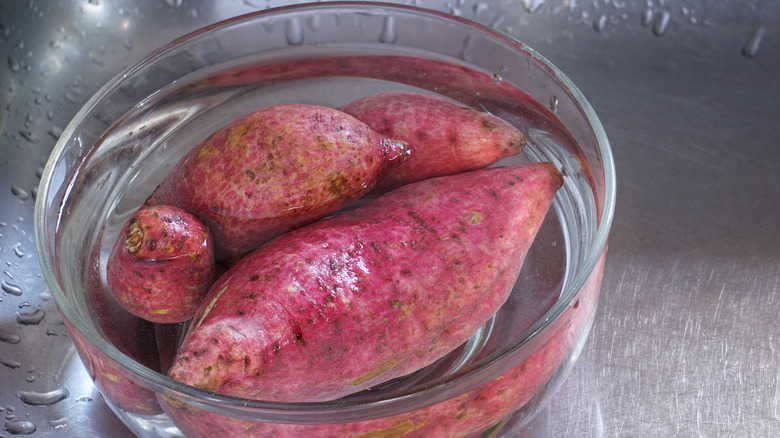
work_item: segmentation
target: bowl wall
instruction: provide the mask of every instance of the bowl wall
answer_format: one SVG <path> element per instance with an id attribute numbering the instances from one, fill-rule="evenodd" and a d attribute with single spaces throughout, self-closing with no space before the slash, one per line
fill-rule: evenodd
<path id="1" fill-rule="evenodd" d="M 598 119 L 579 91 L 562 73 L 529 48 L 488 28 L 446 15 L 405 6 L 330 3 L 282 8 L 236 18 L 173 42 L 104 86 L 81 110 L 61 136 L 44 171 L 36 206 L 36 239 L 43 272 L 87 369 L 112 409 L 139 436 L 322 436 L 469 436 L 490 432 L 505 437 L 532 417 L 566 377 L 587 336 L 597 301 L 614 201 L 614 171 L 608 142 Z M 499 161 L 504 166 L 531 161 L 551 161 L 565 175 L 564 183 L 526 261 L 510 299 L 487 325 L 461 348 L 426 369 L 371 391 L 328 403 L 288 404 L 233 399 L 186 386 L 164 376 L 184 325 L 153 325 L 125 313 L 105 288 L 105 260 L 122 225 L 154 189 L 176 161 L 210 132 L 239 116 L 263 106 L 293 102 L 340 106 L 360 96 L 385 90 L 409 90 L 434 93 L 500 116 L 521 129 L 530 141 L 523 155 Z"/>

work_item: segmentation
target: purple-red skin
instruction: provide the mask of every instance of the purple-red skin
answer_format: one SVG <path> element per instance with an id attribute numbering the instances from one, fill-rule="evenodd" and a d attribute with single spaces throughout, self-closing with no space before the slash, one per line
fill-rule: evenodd
<path id="1" fill-rule="evenodd" d="M 456 348 L 497 311 L 511 291 L 528 250 L 558 188 L 562 185 L 562 176 L 548 162 L 514 167 L 490 168 L 422 181 L 399 188 L 360 208 L 287 233 L 245 257 L 214 284 L 195 318 L 169 374 L 175 379 L 200 388 L 245 398 L 291 402 L 332 400 L 422 368 Z"/>
<path id="2" fill-rule="evenodd" d="M 234 259 L 258 247 L 267 241 L 289 230 L 312 222 L 335 212 L 367 192 L 404 161 L 408 153 L 406 144 L 383 137 L 355 118 L 335 109 L 313 105 L 290 104 L 266 107 L 233 121 L 210 136 L 184 157 L 163 181 L 147 201 L 149 205 L 166 204 L 178 206 L 199 216 L 210 228 L 214 236 L 217 260 Z"/>
<path id="3" fill-rule="evenodd" d="M 107 263 L 107 284 L 111 292 L 120 304 L 131 313 L 145 320 L 157 323 L 175 323 L 189 320 L 195 313 L 212 284 L 214 275 L 214 253 L 213 242 L 208 228 L 195 216 L 176 207 L 165 205 L 143 206 L 128 220 L 112 250 Z"/>
<path id="4" fill-rule="evenodd" d="M 548 329 L 539 341 L 541 345 L 525 357 L 519 357 L 511 368 L 486 383 L 447 400 L 421 408 L 371 420 L 325 424 L 287 424 L 229 418 L 195 408 L 171 394 L 157 397 L 164 411 L 188 438 L 205 438 L 219 436 L 233 436 L 289 438 L 315 436 L 319 438 L 357 438 L 380 437 L 408 438 L 449 437 L 475 437 L 497 424 L 525 405 L 539 403 L 540 396 L 547 390 L 553 375 L 569 366 L 569 358 L 589 328 L 597 304 L 605 259 L 603 252 L 578 297 Z"/>
<path id="5" fill-rule="evenodd" d="M 519 154 L 526 144 L 526 138 L 517 128 L 495 116 L 454 102 L 435 95 L 415 92 L 385 92 L 363 97 L 339 108 L 360 120 L 382 135 L 407 142 L 411 153 L 404 165 L 395 171 L 376 188 L 376 192 L 385 192 L 409 183 L 429 178 L 457 173 L 489 166 L 503 158 Z"/>

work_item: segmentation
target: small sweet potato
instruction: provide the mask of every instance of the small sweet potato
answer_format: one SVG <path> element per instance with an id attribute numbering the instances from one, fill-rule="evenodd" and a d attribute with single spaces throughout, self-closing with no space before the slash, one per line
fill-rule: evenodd
<path id="1" fill-rule="evenodd" d="M 397 189 L 364 206 L 290 232 L 264 245 L 235 265 L 214 284 L 195 317 L 169 373 L 172 378 L 197 387 L 245 398 L 279 401 L 318 401 L 335 399 L 422 368 L 459 346 L 499 309 L 511 291 L 528 250 L 563 179 L 549 162 L 515 167 L 490 168 L 422 181 Z"/>
<path id="2" fill-rule="evenodd" d="M 431 94 L 407 92 L 385 92 L 360 98 L 340 108 L 365 123 L 384 136 L 401 140 L 408 143 L 411 154 L 406 163 L 378 186 L 377 191 L 387 191 L 411 182 L 485 167 L 505 157 L 520 154 L 527 140 L 517 128 L 497 117 Z"/>
<path id="3" fill-rule="evenodd" d="M 150 205 L 165 204 L 178 206 L 199 216 L 210 228 L 214 236 L 217 259 L 236 258 L 278 235 L 333 213 L 370 190 L 390 172 L 403 162 L 408 152 L 405 143 L 382 137 L 362 122 L 338 110 L 314 105 L 290 104 L 263 108 L 238 119 L 218 130 L 197 146 L 179 162 L 146 202 Z"/>
<path id="4" fill-rule="evenodd" d="M 196 217 L 176 207 L 160 205 L 142 207 L 128 220 L 110 254 L 107 264 L 107 284 L 111 292 L 123 307 L 131 313 L 145 320 L 158 323 L 172 323 L 185 321 L 191 318 L 197 310 L 213 281 L 214 271 L 214 256 L 212 239 L 208 228 Z"/>

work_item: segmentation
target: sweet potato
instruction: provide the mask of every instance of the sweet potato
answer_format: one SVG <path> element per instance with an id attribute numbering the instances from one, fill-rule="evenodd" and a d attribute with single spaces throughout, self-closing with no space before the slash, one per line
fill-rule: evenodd
<path id="1" fill-rule="evenodd" d="M 411 154 L 404 166 L 398 169 L 377 187 L 377 191 L 387 191 L 411 182 L 485 167 L 505 157 L 519 154 L 525 146 L 526 140 L 523 134 L 516 128 L 500 118 L 431 94 L 407 92 L 383 92 L 358 99 L 338 109 L 357 118 L 384 136 L 401 140 L 408 143 Z"/>
<path id="2" fill-rule="evenodd" d="M 208 229 L 198 218 L 176 207 L 160 205 L 142 207 L 128 220 L 110 254 L 107 264 L 107 284 L 111 292 L 123 307 L 131 313 L 145 320 L 158 323 L 172 323 L 186 321 L 194 315 L 213 282 L 214 268 L 214 255 L 212 238 Z"/>
<path id="3" fill-rule="evenodd" d="M 475 437 L 497 424 L 517 410 L 538 409 L 553 392 L 557 383 L 552 380 L 568 373 L 588 331 L 598 299 L 604 263 L 604 252 L 583 287 L 578 299 L 551 325 L 539 340 L 542 344 L 525 358 L 517 357 L 510 369 L 476 388 L 441 402 L 389 416 L 369 420 L 328 424 L 287 424 L 229 418 L 198 409 L 171 395 L 159 397 L 161 407 L 183 433 L 189 438 L 207 438 L 216 436 L 293 438 L 299 437 L 338 438 L 390 437 L 397 438 L 459 437 Z M 502 436 L 512 431 L 501 431 Z"/>
<path id="4" fill-rule="evenodd" d="M 320 401 L 338 398 L 424 367 L 461 344 L 499 309 L 512 289 L 526 253 L 563 178 L 548 162 L 514 167 L 490 168 L 422 181 L 397 189 L 362 207 L 287 233 L 258 249 L 230 269 L 214 285 L 197 313 L 169 374 L 172 378 L 205 389 L 247 398 L 278 401 Z"/>
<path id="5" fill-rule="evenodd" d="M 404 160 L 408 152 L 405 143 L 382 137 L 357 119 L 335 109 L 312 105 L 290 104 L 263 108 L 238 119 L 221 128 L 198 145 L 179 162 L 146 202 L 150 205 L 165 204 L 178 206 L 199 216 L 210 228 L 214 236 L 217 259 L 234 258 L 252 250 L 279 234 L 331 214 L 366 193 Z"/>

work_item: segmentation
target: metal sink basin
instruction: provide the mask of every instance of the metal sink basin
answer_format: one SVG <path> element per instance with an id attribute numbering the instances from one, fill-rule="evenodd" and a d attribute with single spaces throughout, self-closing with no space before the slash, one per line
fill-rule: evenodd
<path id="1" fill-rule="evenodd" d="M 714 2 L 529 0 L 397 1 L 439 10 L 488 24 L 528 44 L 561 68 L 587 96 L 607 130 L 615 154 L 618 177 L 618 198 L 600 304 L 592 332 L 575 370 L 552 402 L 520 435 L 525 437 L 674 436 L 780 436 L 780 335 L 777 324 L 780 299 L 780 143 L 777 136 L 780 102 L 780 3 L 755 0 Z M 58 136 L 79 108 L 104 82 L 160 45 L 204 25 L 258 9 L 305 2 L 266 0 L 198 1 L 74 0 L 62 2 L 3 2 L 0 6 L 0 267 L 0 436 L 32 433 L 36 436 L 132 436 L 100 399 L 78 358 L 38 267 L 33 238 L 33 204 L 42 167 Z"/>

